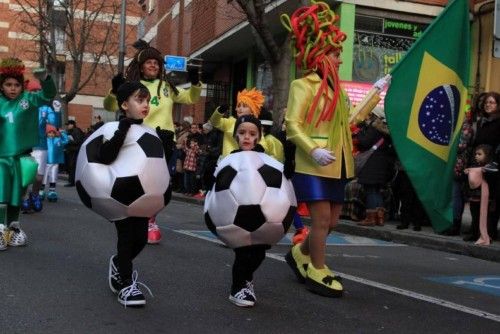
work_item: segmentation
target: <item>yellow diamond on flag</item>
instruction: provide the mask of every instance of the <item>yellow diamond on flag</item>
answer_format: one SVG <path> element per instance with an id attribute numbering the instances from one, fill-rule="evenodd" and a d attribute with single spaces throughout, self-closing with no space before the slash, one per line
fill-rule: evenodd
<path id="1" fill-rule="evenodd" d="M 411 112 L 407 133 L 407 137 L 418 145 L 446 162 L 455 137 L 459 134 L 464 117 L 465 111 L 467 91 L 461 79 L 455 72 L 428 53 L 424 52 Z"/>

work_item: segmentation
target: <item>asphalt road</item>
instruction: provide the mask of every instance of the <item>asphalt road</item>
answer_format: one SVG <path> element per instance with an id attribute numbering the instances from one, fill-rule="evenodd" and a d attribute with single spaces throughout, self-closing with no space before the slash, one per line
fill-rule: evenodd
<path id="1" fill-rule="evenodd" d="M 29 245 L 0 252 L 0 290 L 3 296 L 0 306 L 0 333 L 248 333 L 372 333 L 376 332 L 393 333 L 500 333 L 500 266 L 496 263 L 459 255 L 383 242 L 371 239 L 333 234 L 328 249 L 328 266 L 344 276 L 345 296 L 340 299 L 329 299 L 312 294 L 297 282 L 283 259 L 290 246 L 283 244 L 273 247 L 255 275 L 255 288 L 258 301 L 254 308 L 242 309 L 231 304 L 228 299 L 233 254 L 231 250 L 221 246 L 207 231 L 202 219 L 202 206 L 174 201 L 158 216 L 164 237 L 160 245 L 146 247 L 135 261 L 140 280 L 152 290 L 154 297 L 148 297 L 146 307 L 138 309 L 121 307 L 107 285 L 107 269 L 109 257 L 114 254 L 116 239 L 114 226 L 84 207 L 80 202 L 74 189 L 59 187 L 60 199 L 57 203 L 47 203 L 42 213 L 22 216 L 22 224 L 29 237 Z"/>

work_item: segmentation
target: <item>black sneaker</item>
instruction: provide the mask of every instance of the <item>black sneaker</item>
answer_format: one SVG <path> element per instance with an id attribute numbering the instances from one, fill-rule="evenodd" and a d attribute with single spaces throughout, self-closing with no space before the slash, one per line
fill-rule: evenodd
<path id="1" fill-rule="evenodd" d="M 482 170 L 488 172 L 498 172 L 498 163 L 496 162 L 492 162 L 487 164 L 482 168 Z"/>
<path id="2" fill-rule="evenodd" d="M 117 267 L 114 262 L 116 255 L 114 255 L 110 257 L 109 263 L 108 278 L 109 286 L 112 292 L 116 294 L 117 293 L 121 290 L 123 289 L 123 284 L 119 273 Z"/>
<path id="3" fill-rule="evenodd" d="M 248 281 L 247 280 L 245 287 L 244 287 L 239 290 L 234 291 L 230 294 L 229 299 L 232 303 L 240 307 L 253 307 L 256 301 L 256 297 L 254 292 L 253 283 Z"/>
<path id="4" fill-rule="evenodd" d="M 137 282 L 137 275 L 138 277 L 137 271 L 134 271 L 132 275 L 132 280 L 130 284 L 125 284 L 124 283 L 125 287 L 119 291 L 117 299 L 119 303 L 125 306 L 125 307 L 130 306 L 144 306 L 146 303 L 145 297 L 138 287 L 139 284 L 146 288 L 151 296 L 152 294 L 149 288 L 145 285 L 143 283 Z"/>

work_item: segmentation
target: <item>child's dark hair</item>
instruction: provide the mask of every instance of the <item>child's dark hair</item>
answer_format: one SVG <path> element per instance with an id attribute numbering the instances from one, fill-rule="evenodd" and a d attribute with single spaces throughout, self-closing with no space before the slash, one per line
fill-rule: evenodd
<path id="1" fill-rule="evenodd" d="M 137 95 L 140 98 L 145 98 L 150 97 L 150 93 L 146 86 L 141 83 L 137 81 L 131 82 L 126 82 L 119 87 L 117 91 L 117 95 L 116 95 L 119 108 L 123 113 L 122 105 L 130 96 L 136 92 L 138 92 Z"/>
<path id="2" fill-rule="evenodd" d="M 493 157 L 493 150 L 492 146 L 485 144 L 480 144 L 475 147 L 474 152 L 476 152 L 480 150 L 484 152 L 486 158 L 485 163 L 488 163 L 492 161 Z"/>

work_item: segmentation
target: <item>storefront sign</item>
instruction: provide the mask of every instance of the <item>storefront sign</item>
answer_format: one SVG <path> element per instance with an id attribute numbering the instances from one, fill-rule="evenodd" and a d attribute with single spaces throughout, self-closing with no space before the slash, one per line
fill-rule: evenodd
<path id="1" fill-rule="evenodd" d="M 366 96 L 368 92 L 372 87 L 372 84 L 358 82 L 346 81 L 341 81 L 341 86 L 347 93 L 351 102 L 352 106 L 356 106 Z M 384 106 L 384 98 L 387 92 L 383 91 L 380 95 L 382 100 L 377 104 L 382 107 Z"/>
<path id="2" fill-rule="evenodd" d="M 389 34 L 408 37 L 417 38 L 421 36 L 424 30 L 427 25 L 423 24 L 392 20 L 388 19 L 384 19 L 384 33 Z"/>

